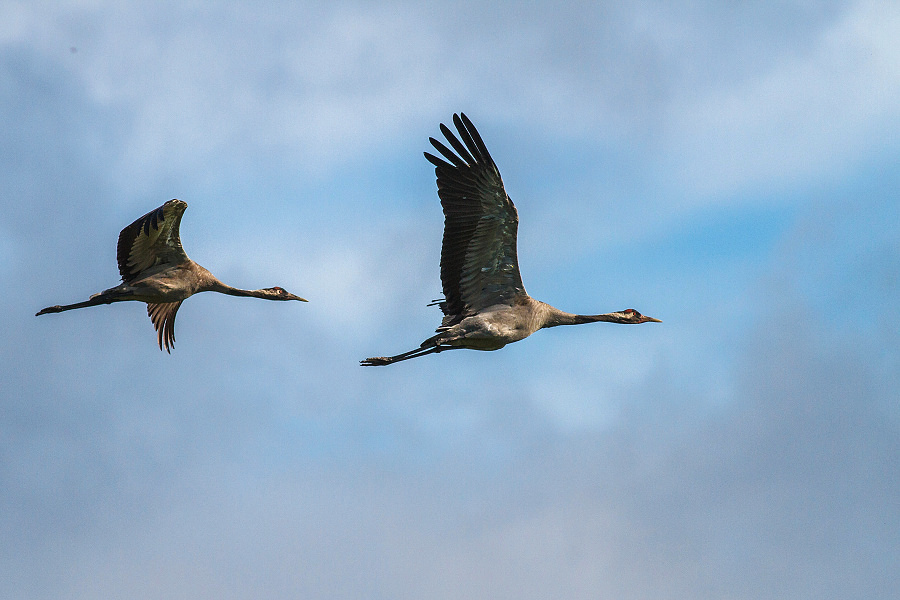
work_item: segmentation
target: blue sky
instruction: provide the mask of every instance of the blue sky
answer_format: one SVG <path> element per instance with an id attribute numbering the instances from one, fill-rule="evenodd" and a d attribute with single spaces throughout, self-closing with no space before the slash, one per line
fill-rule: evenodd
<path id="1" fill-rule="evenodd" d="M 818 598 L 890 598 L 896 594 L 900 535 L 900 329 L 894 316 L 900 295 L 900 104 L 900 10 L 893 2 L 727 4 L 513 3 L 142 3 L 12 1 L 0 5 L 0 204 L 0 284 L 7 294 L 0 310 L 0 537 L 0 596 L 21 598 Z M 630 328 L 604 324 L 548 330 L 497 352 L 446 353 L 375 370 L 357 367 L 360 358 L 411 350 L 439 324 L 439 263 L 442 220 L 426 140 L 461 110 L 478 126 L 520 211 L 519 259 L 528 293 L 570 312 L 597 313 L 633 307 L 664 322 Z M 231 285 L 252 288 L 280 285 L 311 302 L 288 305 L 202 293 L 180 308 L 173 354 L 161 353 L 142 304 L 127 303 L 34 318 L 42 306 L 79 301 L 118 282 L 114 246 L 121 227 L 176 196 L 188 203 L 181 235 L 188 255 Z"/>

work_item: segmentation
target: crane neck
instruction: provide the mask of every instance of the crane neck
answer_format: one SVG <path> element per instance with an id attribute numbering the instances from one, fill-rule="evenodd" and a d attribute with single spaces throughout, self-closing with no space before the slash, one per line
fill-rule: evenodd
<path id="1" fill-rule="evenodd" d="M 551 311 L 549 311 L 544 327 L 553 327 L 563 325 L 573 325 L 597 322 L 606 322 L 623 323 L 627 322 L 620 313 L 609 313 L 593 315 L 584 315 L 568 313 L 550 306 Z"/>
<path id="2" fill-rule="evenodd" d="M 207 291 L 212 291 L 232 296 L 247 297 L 254 297 L 261 298 L 266 297 L 264 290 L 246 290 L 233 287 L 223 283 L 215 278 L 207 288 Z"/>

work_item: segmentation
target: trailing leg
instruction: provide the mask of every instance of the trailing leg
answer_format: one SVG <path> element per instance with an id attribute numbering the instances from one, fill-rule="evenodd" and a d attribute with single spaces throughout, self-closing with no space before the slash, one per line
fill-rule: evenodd
<path id="1" fill-rule="evenodd" d="M 361 366 L 384 366 L 405 360 L 422 356 L 433 353 L 438 353 L 447 350 L 457 348 L 454 346 L 432 346 L 425 348 L 418 348 L 414 350 L 390 357 L 371 357 L 359 362 Z"/>
<path id="2" fill-rule="evenodd" d="M 56 313 L 104 304 L 109 304 L 118 301 L 126 300 L 128 298 L 118 293 L 113 294 L 105 292 L 102 292 L 91 297 L 89 300 L 67 305 L 57 305 L 45 308 L 36 313 L 36 316 L 51 313 Z"/>

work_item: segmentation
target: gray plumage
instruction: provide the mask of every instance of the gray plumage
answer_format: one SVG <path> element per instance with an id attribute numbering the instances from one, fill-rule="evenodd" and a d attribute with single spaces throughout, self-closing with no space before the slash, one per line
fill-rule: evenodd
<path id="1" fill-rule="evenodd" d="M 460 138 L 442 123 L 439 127 L 453 150 L 434 138 L 428 139 L 444 159 L 426 152 L 424 157 L 435 166 L 438 191 L 445 219 L 441 258 L 441 276 L 444 298 L 438 303 L 444 315 L 436 334 L 423 342 L 418 349 L 390 357 L 371 357 L 360 362 L 364 366 L 381 366 L 445 350 L 459 348 L 494 350 L 527 337 L 541 328 L 601 321 L 630 324 L 661 321 L 642 315 L 633 309 L 597 315 L 578 315 L 567 313 L 532 298 L 525 291 L 519 271 L 516 247 L 518 220 L 516 208 L 506 192 L 498 169 L 475 127 L 463 113 L 452 117 Z"/>
<path id="2" fill-rule="evenodd" d="M 92 296 L 86 301 L 68 305 L 46 307 L 35 316 L 121 301 L 139 301 L 147 303 L 147 312 L 157 332 L 159 347 L 170 353 L 175 341 L 174 324 L 176 314 L 183 301 L 195 293 L 211 291 L 237 296 L 257 297 L 272 300 L 305 300 L 278 287 L 250 290 L 234 288 L 221 282 L 206 269 L 190 259 L 183 250 L 179 234 L 180 223 L 187 204 L 181 200 L 173 199 L 138 219 L 121 231 L 117 246 L 117 260 L 122 283 Z"/>

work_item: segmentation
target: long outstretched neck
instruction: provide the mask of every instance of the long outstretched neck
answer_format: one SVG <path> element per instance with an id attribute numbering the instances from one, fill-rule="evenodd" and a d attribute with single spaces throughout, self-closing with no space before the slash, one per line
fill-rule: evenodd
<path id="1" fill-rule="evenodd" d="M 284 301 L 293 300 L 307 302 L 307 300 L 288 292 L 280 287 L 265 288 L 256 290 L 246 290 L 230 286 L 223 283 L 211 275 L 208 275 L 206 280 L 201 286 L 198 291 L 213 291 L 233 296 L 250 297 L 279 301 Z"/>
<path id="2" fill-rule="evenodd" d="M 246 290 L 233 287 L 223 283 L 216 279 L 208 285 L 204 291 L 212 291 L 233 296 L 248 297 L 267 298 L 268 296 L 264 290 Z"/>
<path id="3" fill-rule="evenodd" d="M 623 324 L 637 324 L 651 322 L 661 323 L 659 319 L 654 318 L 643 315 L 633 309 L 628 309 L 621 311 L 595 315 L 582 315 L 566 313 L 546 304 L 547 307 L 544 319 L 543 327 L 551 327 L 559 325 L 572 325 L 596 322 L 609 322 Z"/>
<path id="4" fill-rule="evenodd" d="M 621 313 L 610 313 L 594 315 L 583 315 L 567 313 L 561 311 L 557 314 L 552 315 L 545 327 L 551 327 L 561 325 L 573 325 L 597 322 L 604 322 L 625 323 L 629 321 L 623 319 Z"/>
<path id="5" fill-rule="evenodd" d="M 560 310 L 550 305 L 544 304 L 545 308 L 544 324 L 543 327 L 552 327 L 562 325 L 573 325 L 597 322 L 630 323 L 634 322 L 633 318 L 625 311 L 593 315 L 584 315 L 568 313 Z"/>

